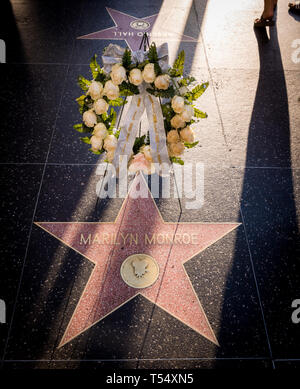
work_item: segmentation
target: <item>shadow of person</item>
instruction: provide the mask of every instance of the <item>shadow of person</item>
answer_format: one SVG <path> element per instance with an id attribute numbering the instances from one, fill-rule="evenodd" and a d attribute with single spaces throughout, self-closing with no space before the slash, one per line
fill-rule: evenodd
<path id="1" fill-rule="evenodd" d="M 291 169 L 290 128 L 289 108 L 286 81 L 277 36 L 277 30 L 275 26 L 270 29 L 270 39 L 265 29 L 255 29 L 259 53 L 260 65 L 257 88 L 249 127 L 246 158 L 246 167 L 235 173 L 240 197 L 240 220 L 244 228 L 240 228 L 237 233 L 235 249 L 232 262 L 232 266 L 227 278 L 221 315 L 221 326 L 217 337 L 221 346 L 216 354 L 217 358 L 230 357 L 265 358 L 261 366 L 272 366 L 273 358 L 296 355 L 299 342 L 299 334 L 291 322 L 291 303 L 295 297 L 295 289 L 300 280 L 299 264 L 295 258 L 299 257 L 298 227 L 294 193 L 295 172 Z M 229 304 L 236 287 L 237 280 L 241 280 L 241 267 L 243 241 L 247 243 L 249 251 L 249 268 L 252 274 L 252 292 L 246 290 L 247 283 L 241 283 L 238 291 L 240 298 L 239 304 Z M 220 368 L 223 361 L 217 360 L 215 366 Z M 233 317 L 239 317 L 235 322 Z"/>
<path id="2" fill-rule="evenodd" d="M 289 15 L 293 17 L 296 21 L 300 21 L 300 10 L 297 14 L 296 12 L 289 9 L 288 11 Z"/>
<path id="3" fill-rule="evenodd" d="M 0 38 L 3 39 L 6 45 L 6 62 L 14 62 L 15 59 L 22 63 L 26 62 L 26 59 L 23 45 L 15 16 L 12 7 L 10 0 L 2 0 L 1 2 L 0 11 L 1 15 L 5 16 L 0 24 Z"/>

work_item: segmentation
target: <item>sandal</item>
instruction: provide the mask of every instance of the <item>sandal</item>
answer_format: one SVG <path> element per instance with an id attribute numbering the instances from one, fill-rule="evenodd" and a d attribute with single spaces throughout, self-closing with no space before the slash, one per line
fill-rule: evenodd
<path id="1" fill-rule="evenodd" d="M 268 18 L 264 18 L 262 15 L 261 18 L 259 18 L 255 19 L 254 23 L 254 27 L 265 27 L 270 26 L 268 27 L 274 26 L 275 22 L 274 23 L 273 17 Z"/>
<path id="2" fill-rule="evenodd" d="M 297 13 L 300 13 L 300 1 L 295 1 L 297 2 L 291 3 L 288 4 L 290 11 Z"/>

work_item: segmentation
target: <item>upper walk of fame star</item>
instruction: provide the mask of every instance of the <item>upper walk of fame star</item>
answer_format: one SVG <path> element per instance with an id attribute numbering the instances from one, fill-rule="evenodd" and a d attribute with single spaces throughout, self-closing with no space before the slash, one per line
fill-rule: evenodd
<path id="1" fill-rule="evenodd" d="M 164 222 L 142 175 L 137 175 L 132 184 L 115 221 L 110 223 L 100 222 L 37 222 L 36 224 L 62 242 L 82 255 L 95 265 L 59 345 L 61 347 L 139 294 L 143 296 L 196 331 L 210 341 L 219 344 L 185 270 L 184 263 L 211 245 L 237 227 L 240 223 L 178 223 Z M 136 197 L 137 189 L 144 185 L 147 198 Z"/>
<path id="2" fill-rule="evenodd" d="M 142 18 L 137 18 L 125 13 L 106 7 L 107 12 L 108 12 L 115 24 L 115 26 L 101 30 L 78 37 L 78 39 L 94 39 L 117 40 L 125 40 L 131 50 L 138 50 L 140 45 L 141 40 L 144 33 L 151 34 L 155 22 L 158 16 L 158 14 L 153 15 Z M 160 31 L 157 36 L 152 37 L 155 39 L 164 38 L 164 40 L 178 40 L 182 41 L 195 42 L 196 39 L 186 35 L 177 33 L 176 31 L 164 31 L 164 26 L 160 26 Z"/>

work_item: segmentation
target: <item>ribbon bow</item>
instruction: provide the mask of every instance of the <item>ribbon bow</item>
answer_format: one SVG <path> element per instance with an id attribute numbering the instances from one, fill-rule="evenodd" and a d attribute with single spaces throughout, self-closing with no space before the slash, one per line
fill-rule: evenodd
<path id="1" fill-rule="evenodd" d="M 164 121 L 160 103 L 158 98 L 148 93 L 146 90 L 149 84 L 143 82 L 139 87 L 140 94 L 132 96 L 131 101 L 124 120 L 124 124 L 121 129 L 117 147 L 114 156 L 113 163 L 118 173 L 123 160 L 125 156 L 129 159 L 132 153 L 132 150 L 138 130 L 142 115 L 146 109 L 146 112 L 149 124 L 149 133 L 151 153 L 153 162 L 160 165 L 169 166 L 170 164 L 166 142 L 166 136 L 164 126 Z M 112 66 L 117 63 L 121 63 L 125 49 L 115 44 L 110 44 L 105 50 L 102 57 L 105 72 L 110 73 Z M 168 45 L 165 43 L 157 48 L 159 60 L 159 64 L 163 72 L 168 71 Z M 133 61 L 141 63 L 146 59 L 147 53 L 141 50 L 132 52 Z"/>

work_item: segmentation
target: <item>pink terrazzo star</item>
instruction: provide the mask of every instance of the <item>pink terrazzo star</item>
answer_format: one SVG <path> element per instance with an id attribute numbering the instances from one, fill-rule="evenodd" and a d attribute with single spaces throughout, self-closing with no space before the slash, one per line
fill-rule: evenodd
<path id="1" fill-rule="evenodd" d="M 81 254 L 95 265 L 67 328 L 59 345 L 61 347 L 117 309 L 131 299 L 140 294 L 184 323 L 212 342 L 218 344 L 217 340 L 185 270 L 184 263 L 211 245 L 237 227 L 239 223 L 167 223 L 163 221 L 144 179 L 138 174 L 132 184 L 116 220 L 112 223 L 96 222 L 41 222 L 35 223 L 68 246 Z M 143 253 L 152 256 L 157 262 L 160 269 L 158 278 L 152 286 L 142 289 L 136 289 L 129 286 L 121 278 L 120 269 L 123 262 L 127 257 L 136 253 Z M 148 198 L 133 198 L 142 186 Z"/>
<path id="2" fill-rule="evenodd" d="M 158 15 L 158 14 L 153 15 L 142 18 L 137 18 L 125 13 L 106 7 L 107 12 L 108 12 L 115 24 L 115 26 L 92 33 L 78 37 L 78 39 L 94 39 L 117 40 L 125 40 L 131 50 L 138 50 L 139 48 L 142 37 L 145 32 L 151 36 L 151 32 Z M 168 31 L 162 31 L 158 32 L 158 36 L 154 36 L 153 40 L 160 38 L 165 38 L 166 41 L 174 40 L 178 41 L 196 42 L 196 39 L 186 35 Z"/>

